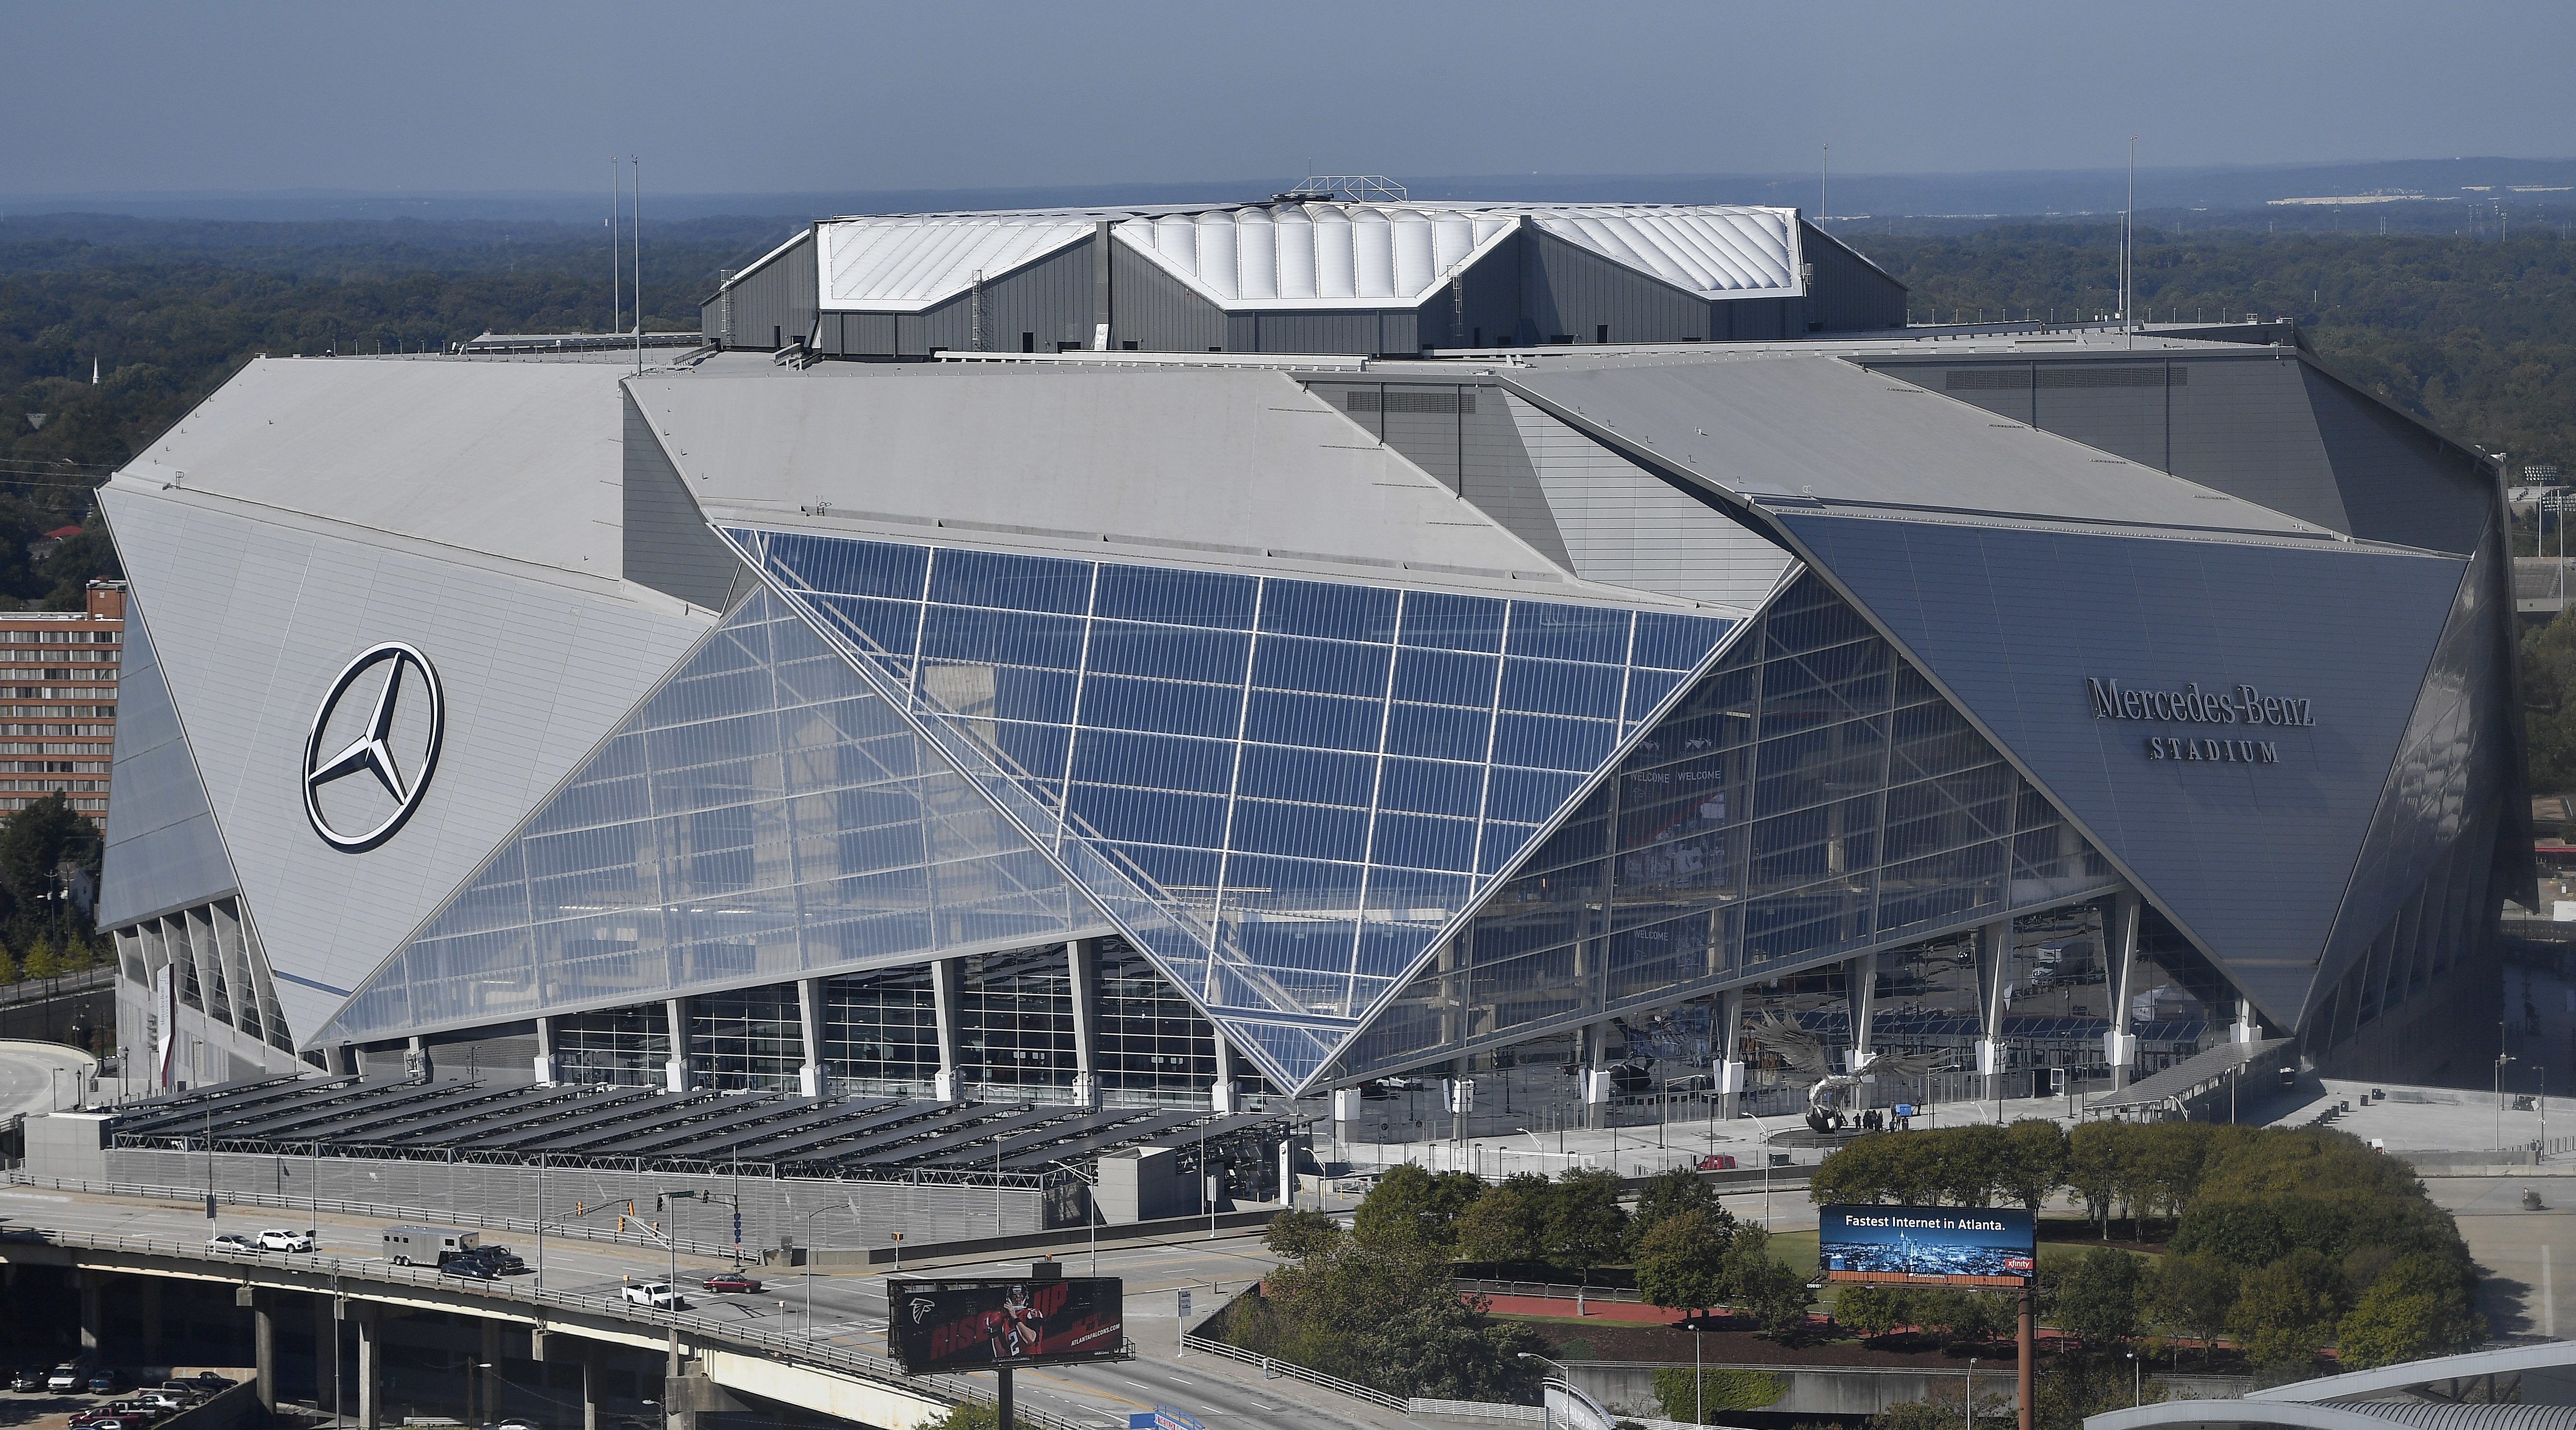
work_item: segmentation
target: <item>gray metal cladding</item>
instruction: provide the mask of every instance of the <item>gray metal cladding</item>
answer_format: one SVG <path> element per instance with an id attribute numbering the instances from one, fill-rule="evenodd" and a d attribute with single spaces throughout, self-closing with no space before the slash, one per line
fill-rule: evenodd
<path id="1" fill-rule="evenodd" d="M 1526 343 L 1644 343 L 1704 341 L 1712 337 L 1711 303 L 1544 232 L 1530 231 L 1521 240 L 1522 341 Z"/>
<path id="2" fill-rule="evenodd" d="M 2295 362 L 2287 354 L 2197 355 L 2187 358 L 2150 355 L 1872 362 L 1864 365 L 1974 406 L 2233 495 L 2328 529 L 2350 532 L 2343 502 L 2302 392 Z"/>
<path id="3" fill-rule="evenodd" d="M 1791 561 L 1779 545 L 1517 397 L 1498 394 L 1521 441 L 1548 532 L 1560 543 L 1566 563 L 1583 578 L 1750 609 L 1760 608 Z M 1501 509 L 1487 507 L 1488 513 L 1508 522 Z"/>
<path id="4" fill-rule="evenodd" d="M 1055 352 L 1065 345 L 1088 349 L 1093 333 L 1095 239 L 1085 238 L 1011 272 L 987 275 L 979 292 L 973 288 L 922 313 L 925 346 L 964 352 Z M 977 330 L 979 308 L 981 315 L 980 342 Z"/>
<path id="5" fill-rule="evenodd" d="M 277 975 L 284 1018 L 305 1037 L 315 1030 L 713 623 L 641 588 L 302 519 L 255 517 L 216 498 L 155 488 L 121 477 L 100 492 L 128 572 L 154 622 L 154 648 L 237 876 Z M 409 641 L 436 665 L 445 701 L 444 740 L 435 773 L 410 819 L 382 848 L 353 856 L 330 847 L 310 828 L 301 796 L 306 737 L 324 696 L 353 655 L 383 640 Z"/>
<path id="6" fill-rule="evenodd" d="M 2294 1027 L 2459 585 L 2465 561 L 2430 555 L 2138 539 L 2041 529 L 1952 526 L 1779 511 L 1782 526 L 1956 697 L 2277 1025 Z M 2088 680 L 2130 691 L 2272 696 L 2307 701 L 2308 726 L 2097 715 Z"/>
<path id="7" fill-rule="evenodd" d="M 707 301 L 702 310 L 702 326 L 728 348 L 774 350 L 807 336 L 814 326 L 818 305 L 818 278 L 811 229 L 804 237 L 779 252 L 768 263 L 740 277 Z"/>
<path id="8" fill-rule="evenodd" d="M 1834 332 L 1898 330 L 1907 324 L 1907 292 L 1904 285 L 1840 241 L 1826 234 L 1813 224 L 1801 221 L 1801 253 L 1812 271 L 1803 313 L 1811 330 Z"/>
<path id="9" fill-rule="evenodd" d="M 102 884 L 97 912 L 98 926 L 107 929 L 234 892 L 235 880 L 137 603 L 130 601 L 126 628 Z"/>
<path id="10" fill-rule="evenodd" d="M 2327 373 L 2302 362 L 2300 372 L 2316 426 L 2350 517 L 2354 536 L 2460 552 L 2471 551 L 2487 528 L 2494 499 L 2495 478 L 2483 465 L 2427 429 L 2359 393 Z"/>
<path id="11" fill-rule="evenodd" d="M 2280 353 L 2173 361 L 2174 370 L 2189 377 L 2170 386 L 2170 472 L 2330 529 L 2358 535 L 2303 392 L 2302 364 Z M 2409 545 L 2425 544 L 2412 538 L 2372 534 L 2371 539 L 2393 539 Z"/>
<path id="12" fill-rule="evenodd" d="M 1141 351 L 1196 352 L 1235 349 L 1229 342 L 1229 315 L 1123 242 L 1109 243 L 1112 317 L 1110 339 L 1113 350 L 1132 344 Z M 1097 237 L 1080 246 L 1086 262 L 1084 287 L 1070 311 L 1078 321 L 1080 345 L 1088 348 L 1092 334 L 1095 296 L 1090 286 L 1088 262 Z"/>
<path id="13" fill-rule="evenodd" d="M 623 571 L 626 578 L 713 612 L 723 610 L 742 568 L 732 551 L 712 532 L 630 392 L 624 394 Z"/>
<path id="14" fill-rule="evenodd" d="M 2440 861 L 2465 857 L 2455 852 L 2477 840 L 2478 816 L 2500 791 L 2508 805 L 2525 799 L 2507 708 L 2515 689 L 2502 659 L 2512 622 L 2510 599 L 2499 578 L 2500 544 L 2490 539 L 2468 564 L 2366 833 L 2350 886 L 2308 999 L 2322 1001 Z M 2491 862 L 2491 850 L 2481 847 L 2468 852 L 2478 866 Z"/>

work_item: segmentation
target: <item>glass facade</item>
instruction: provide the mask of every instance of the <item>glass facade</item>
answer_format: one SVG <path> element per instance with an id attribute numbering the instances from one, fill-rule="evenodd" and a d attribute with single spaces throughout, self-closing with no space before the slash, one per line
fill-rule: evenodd
<path id="1" fill-rule="evenodd" d="M 959 971 L 959 1063 L 962 1082 L 998 1087 L 1072 1087 L 1077 1071 L 1071 969 L 1064 946 L 1056 945 L 960 959 Z"/>
<path id="2" fill-rule="evenodd" d="M 1138 1093 L 1203 1099 L 1216 1074 L 1213 1026 L 1140 954 L 1121 939 L 1102 940 L 1096 963 L 1099 1032 L 1096 1059 L 1102 1085 Z"/>
<path id="3" fill-rule="evenodd" d="M 558 1016 L 553 1031 L 556 1077 L 566 1083 L 630 1086 L 663 1086 L 669 1048 L 663 1007 L 651 1005 Z"/>
<path id="4" fill-rule="evenodd" d="M 1009 943 L 1033 942 L 1098 928 L 1098 920 L 1049 862 L 799 618 L 765 590 L 743 601 L 427 926 L 359 991 L 317 1041 L 360 1040 L 424 1026 L 521 1018 L 572 1005 L 647 999 Z"/>
<path id="5" fill-rule="evenodd" d="M 1732 623 L 1703 616 L 1007 554 L 737 528 L 725 533 L 779 589 L 812 613 L 1019 823 L 1043 841 L 1170 977 L 1215 1011 L 1237 1043 L 1290 1084 L 1312 1072 L 1612 754 L 1719 645 Z"/>
<path id="6" fill-rule="evenodd" d="M 823 1032 L 826 1074 L 832 1093 L 885 1093 L 927 1096 L 941 1067 L 931 970 L 923 964 L 832 978 L 824 983 Z"/>
<path id="7" fill-rule="evenodd" d="M 1797 967 L 2118 884 L 2110 866 L 1862 619 L 1813 574 L 1802 577 L 1516 869 L 1469 924 L 1367 1029 L 1336 1065 L 1336 1080 L 1421 1061 L 1427 1050 L 1485 1046 Z"/>
<path id="8" fill-rule="evenodd" d="M 722 1091 L 796 1091 L 803 1054 L 799 1004 L 794 984 L 767 985 L 697 995 L 690 999 L 690 1046 L 695 1084 Z"/>

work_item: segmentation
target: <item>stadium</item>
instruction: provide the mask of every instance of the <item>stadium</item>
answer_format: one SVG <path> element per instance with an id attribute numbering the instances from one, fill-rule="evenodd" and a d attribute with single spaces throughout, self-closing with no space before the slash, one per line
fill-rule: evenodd
<path id="1" fill-rule="evenodd" d="M 1763 1080 L 1745 1018 L 1781 1007 L 1839 1054 L 1938 1045 L 1985 1078 L 2052 1064 L 2130 1073 L 2280 1041 L 2323 1071 L 2412 1082 L 2484 1078 L 2500 901 L 2533 897 L 2500 469 L 2324 368 L 2282 323 L 2180 329 L 1908 328 L 1903 287 L 1790 209 L 1446 205 L 1291 193 L 1261 204 L 822 220 L 711 294 L 698 348 L 255 361 L 105 486 L 100 500 L 133 588 L 99 917 L 119 949 L 119 1039 L 156 1089 L 297 1072 L 1111 1108 L 1313 1096 L 1404 1076 L 1501 1080 L 1579 1108 L 1673 1080 L 1731 1099 Z"/>

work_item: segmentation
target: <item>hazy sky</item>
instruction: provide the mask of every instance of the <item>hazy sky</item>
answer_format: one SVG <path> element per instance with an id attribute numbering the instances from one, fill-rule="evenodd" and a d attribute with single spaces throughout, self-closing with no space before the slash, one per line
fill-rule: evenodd
<path id="1" fill-rule="evenodd" d="M 652 189 L 704 193 L 1180 181 L 1325 171 L 1428 175 L 1802 172 L 1830 142 L 1838 173 L 1917 173 L 2116 166 L 2137 131 L 2142 166 L 2576 153 L 2569 129 L 2576 5 L 2253 0 L 1694 4 L 1275 0 L 1271 3 L 690 3 L 134 4 L 0 0 L 0 194 L 261 189 L 583 190 L 604 186 L 608 154 L 641 153 Z"/>

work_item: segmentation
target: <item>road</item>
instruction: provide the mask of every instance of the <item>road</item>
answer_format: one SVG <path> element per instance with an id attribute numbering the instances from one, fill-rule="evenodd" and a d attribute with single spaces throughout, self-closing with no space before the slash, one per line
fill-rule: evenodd
<path id="1" fill-rule="evenodd" d="M 1404 1424 L 1403 1417 L 1291 1380 L 1264 1380 L 1257 1369 L 1202 1354 L 1179 1354 L 1176 1291 L 1195 1287 L 1194 1320 L 1277 1264 L 1253 1235 L 1229 1235 L 1099 1251 L 1097 1273 L 1124 1279 L 1128 1335 L 1140 1354 L 1132 1361 L 1017 1372 L 1015 1384 L 1021 1404 L 1091 1426 L 1124 1427 L 1128 1413 L 1163 1405 L 1181 1409 L 1218 1429 L 1296 1424 L 1314 1430 L 1386 1430 Z M 380 1255 L 382 1221 L 255 1208 L 229 1209 L 211 1226 L 198 1205 L 0 1187 L 0 1225 L 200 1243 L 216 1231 L 251 1233 L 267 1227 L 315 1227 L 319 1254 L 364 1260 Z M 754 1270 L 766 1284 L 758 1295 L 690 1295 L 694 1311 L 884 1354 L 886 1306 L 884 1275 L 774 1275 Z M 553 1291 L 611 1296 L 628 1280 L 661 1280 L 673 1270 L 670 1254 L 653 1248 L 549 1238 L 543 1244 L 542 1286 Z M 1025 1273 L 1026 1258 L 938 1268 L 943 1277 Z M 678 1257 L 678 1276 L 685 1287 L 724 1266 L 703 1257 Z M 1079 1249 L 1062 1255 L 1067 1275 L 1091 1274 L 1092 1257 Z M 535 1238 L 512 1234 L 511 1247 L 534 1267 L 541 1261 Z"/>
<path id="2" fill-rule="evenodd" d="M 43 1113 L 60 1106 L 70 1106 L 78 1091 L 78 1083 L 96 1074 L 96 1060 L 72 1047 L 26 1039 L 0 1039 L 0 1119 L 13 1115 Z M 60 1075 L 67 1071 L 74 1073 L 69 1079 Z"/>

